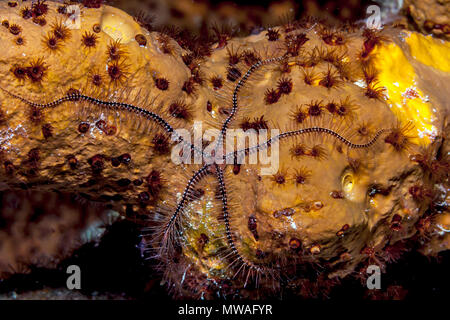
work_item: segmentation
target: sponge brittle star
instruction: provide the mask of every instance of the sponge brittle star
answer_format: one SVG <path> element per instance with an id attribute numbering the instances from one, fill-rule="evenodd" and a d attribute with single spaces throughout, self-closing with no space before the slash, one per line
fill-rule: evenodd
<path id="1" fill-rule="evenodd" d="M 53 108 L 66 102 L 84 101 L 102 108 L 117 110 L 133 113 L 155 123 L 167 133 L 172 135 L 172 139 L 187 146 L 194 152 L 202 155 L 205 164 L 191 176 L 174 211 L 161 231 L 156 237 L 160 242 L 157 257 L 161 259 L 167 259 L 174 247 L 174 242 L 179 241 L 176 228 L 180 225 L 178 221 L 183 217 L 186 203 L 194 197 L 195 187 L 198 182 L 207 175 L 214 175 L 218 183 L 222 205 L 222 218 L 225 225 L 226 238 L 230 251 L 226 256 L 231 262 L 229 266 L 239 265 L 234 275 L 245 274 L 245 283 L 247 283 L 250 277 L 260 277 L 261 275 L 274 277 L 273 270 L 262 265 L 254 263 L 245 258 L 239 253 L 231 230 L 230 219 L 231 213 L 228 206 L 228 195 L 224 173 L 224 165 L 216 163 L 218 159 L 211 154 L 207 154 L 189 142 L 183 140 L 169 122 L 156 113 L 134 105 L 122 102 L 101 100 L 81 93 L 77 90 L 71 90 L 64 96 L 51 102 L 44 104 L 35 103 L 27 100 L 2 88 L 0 89 L 15 98 L 33 107 L 42 109 Z M 232 163 L 237 154 L 249 154 L 271 146 L 271 144 L 290 137 L 299 136 L 315 133 L 329 135 L 340 141 L 349 148 L 358 149 L 367 148 L 373 145 L 385 130 L 379 130 L 368 143 L 360 144 L 353 143 L 335 131 L 322 127 L 309 127 L 302 129 L 284 132 L 270 138 L 266 141 L 253 146 L 223 155 L 221 159 L 228 163 Z M 251 66 L 235 85 L 232 96 L 232 109 L 228 117 L 223 121 L 216 149 L 224 139 L 229 125 L 238 112 L 238 93 L 252 74 L 262 66 L 288 59 L 289 55 L 285 54 L 281 56 L 264 60 L 260 60 Z"/>
<path id="2" fill-rule="evenodd" d="M 208 154 L 193 144 L 183 139 L 172 125 L 162 116 L 146 109 L 132 104 L 116 101 L 109 101 L 100 99 L 84 94 L 78 90 L 70 90 L 60 98 L 44 104 L 36 103 L 30 101 L 5 89 L 1 89 L 14 98 L 18 99 L 34 108 L 41 109 L 50 109 L 67 102 L 75 102 L 79 101 L 88 103 L 102 109 L 131 113 L 154 123 L 167 134 L 172 135 L 172 139 L 188 147 L 193 152 L 201 155 L 203 162 L 202 167 L 193 173 L 187 182 L 174 211 L 169 214 L 157 233 L 153 235 L 155 240 L 153 246 L 156 250 L 155 256 L 159 259 L 166 261 L 172 255 L 174 248 L 183 237 L 179 237 L 182 218 L 186 216 L 186 204 L 195 197 L 195 187 L 205 176 L 214 176 L 219 189 L 219 197 L 221 201 L 222 220 L 225 228 L 225 236 L 229 252 L 224 256 L 230 261 L 228 268 L 234 268 L 234 277 L 242 274 L 246 285 L 251 277 L 257 280 L 262 276 L 276 278 L 274 270 L 262 263 L 255 263 L 246 258 L 240 253 L 233 234 L 230 219 L 232 213 L 229 207 L 229 197 L 224 172 L 226 164 L 234 163 L 238 154 L 247 155 L 269 147 L 273 144 L 292 137 L 297 137 L 312 134 L 328 135 L 339 141 L 351 149 L 370 148 L 386 130 L 382 129 L 375 133 L 369 142 L 362 144 L 355 144 L 343 136 L 338 132 L 328 128 L 319 126 L 312 126 L 296 130 L 285 131 L 253 146 L 222 155 L 218 160 L 215 155 L 225 138 L 230 123 L 235 119 L 239 109 L 238 99 L 240 90 L 245 86 L 248 79 L 263 66 L 273 64 L 290 58 L 290 52 L 288 51 L 283 55 L 262 60 L 258 60 L 248 68 L 247 72 L 240 77 L 233 89 L 231 99 L 231 111 L 227 117 L 222 123 L 219 138 L 213 154 Z"/>

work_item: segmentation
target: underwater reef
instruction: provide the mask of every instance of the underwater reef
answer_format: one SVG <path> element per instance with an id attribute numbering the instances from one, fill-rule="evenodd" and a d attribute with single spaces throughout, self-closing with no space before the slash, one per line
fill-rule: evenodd
<path id="1" fill-rule="evenodd" d="M 99 205 L 119 213 L 121 222 L 139 226 L 139 251 L 149 262 L 148 273 L 162 274 L 162 284 L 173 297 L 211 299 L 224 297 L 256 299 L 277 296 L 283 289 L 295 296 L 326 298 L 330 290 L 351 277 L 365 285 L 369 265 L 378 265 L 382 272 L 412 250 L 433 258 L 450 248 L 450 215 L 448 209 L 449 135 L 450 45 L 445 39 L 405 29 L 398 23 L 374 30 L 356 22 L 339 24 L 309 17 L 284 23 L 246 35 L 236 36 L 230 28 L 215 26 L 209 33 L 196 36 L 177 28 L 152 29 L 149 24 L 101 1 L 66 4 L 49 1 L 20 2 L 0 1 L 0 132 L 1 190 L 11 192 L 74 194 L 87 208 L 69 210 L 93 211 L 79 220 L 67 213 L 54 215 L 46 229 L 35 222 L 27 225 L 27 231 L 43 243 L 41 247 L 22 244 L 19 251 L 65 252 L 70 249 L 48 248 L 49 235 L 68 233 L 63 243 L 73 242 L 75 225 L 80 230 L 101 216 Z M 0 268 L 6 269 L 12 248 L 11 233 L 1 235 Z M 251 133 L 267 130 L 268 134 L 251 145 Z M 272 161 L 249 163 L 251 158 L 265 154 Z M 0 225 L 11 226 L 4 217 L 14 213 L 4 209 Z M 237 139 L 247 139 L 249 144 L 227 146 Z M 192 163 L 178 163 L 173 157 L 190 158 Z"/>

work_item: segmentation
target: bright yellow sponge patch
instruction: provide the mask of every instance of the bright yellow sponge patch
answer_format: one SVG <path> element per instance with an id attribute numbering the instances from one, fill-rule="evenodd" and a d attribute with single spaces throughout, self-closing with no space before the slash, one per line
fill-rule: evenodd
<path id="1" fill-rule="evenodd" d="M 411 121 L 414 123 L 418 137 L 416 142 L 429 143 L 429 136 L 436 133 L 436 128 L 431 124 L 434 117 L 432 111 L 433 109 L 427 98 L 417 86 L 415 79 L 416 75 L 414 69 L 407 59 L 402 50 L 396 45 L 391 43 L 384 45 L 378 46 L 375 51 L 375 65 L 380 73 L 378 79 L 380 85 L 386 88 L 388 101 L 393 109 L 395 110 L 400 121 L 404 123 Z"/>
<path id="2" fill-rule="evenodd" d="M 450 43 L 442 40 L 436 39 L 431 36 L 424 36 L 420 34 L 414 33 L 410 33 L 408 37 L 406 37 L 406 41 L 410 48 L 411 55 L 417 60 L 424 64 L 445 72 L 450 72 Z"/>

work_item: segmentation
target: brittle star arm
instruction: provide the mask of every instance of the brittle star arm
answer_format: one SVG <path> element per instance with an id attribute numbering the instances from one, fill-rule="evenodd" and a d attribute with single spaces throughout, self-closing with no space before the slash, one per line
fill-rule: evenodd
<path id="1" fill-rule="evenodd" d="M 174 229 L 177 225 L 177 222 L 183 211 L 187 202 L 188 202 L 192 192 L 196 184 L 203 178 L 210 173 L 208 169 L 209 169 L 209 165 L 203 165 L 200 169 L 196 171 L 188 181 L 186 186 L 178 203 L 174 211 L 171 215 L 169 219 L 162 230 L 161 240 L 160 247 L 166 250 L 173 245 L 174 238 L 172 237 Z M 159 255 L 163 255 L 166 253 L 160 252 Z"/>
<path id="2" fill-rule="evenodd" d="M 220 195 L 222 203 L 222 216 L 225 226 L 225 234 L 226 240 L 230 250 L 229 254 L 225 258 L 233 257 L 235 259 L 228 265 L 228 269 L 232 267 L 236 264 L 240 264 L 240 267 L 236 271 L 234 276 L 236 277 L 239 273 L 245 269 L 247 270 L 247 275 L 245 278 L 245 287 L 251 275 L 256 275 L 257 280 L 261 274 L 267 275 L 266 276 L 271 274 L 270 269 L 269 269 L 262 265 L 253 263 L 251 262 L 240 254 L 236 246 L 233 236 L 231 228 L 230 217 L 228 206 L 228 195 L 223 170 L 218 164 L 214 164 L 214 169 L 216 177 L 218 182 Z"/>
<path id="3" fill-rule="evenodd" d="M 203 151 L 198 149 L 196 146 L 189 142 L 185 141 L 181 135 L 179 135 L 170 123 L 162 117 L 156 113 L 134 105 L 122 102 L 101 100 L 81 93 L 77 91 L 69 92 L 65 95 L 48 103 L 42 104 L 33 102 L 26 99 L 5 89 L 0 87 L 0 89 L 12 97 L 25 103 L 32 107 L 43 109 L 55 107 L 65 102 L 85 101 L 94 105 L 104 107 L 109 110 L 117 110 L 124 111 L 144 117 L 144 118 L 154 122 L 162 128 L 167 133 L 172 135 L 173 139 L 185 145 L 198 154 L 203 155 Z"/>
<path id="4" fill-rule="evenodd" d="M 283 60 L 288 56 L 285 53 L 284 55 L 277 57 L 264 60 L 259 60 L 251 66 L 247 71 L 240 79 L 236 85 L 233 91 L 232 100 L 232 108 L 230 114 L 224 121 L 222 125 L 220 135 L 218 140 L 217 147 L 219 147 L 222 143 L 229 125 L 237 113 L 238 109 L 238 95 L 240 90 L 246 83 L 248 79 L 256 70 L 265 65 Z"/>
<path id="5" fill-rule="evenodd" d="M 260 150 L 268 147 L 272 144 L 283 139 L 287 138 L 306 134 L 317 133 L 330 135 L 343 143 L 347 146 L 352 149 L 361 149 L 368 148 L 375 144 L 381 135 L 390 130 L 386 129 L 382 129 L 377 132 L 369 142 L 362 144 L 356 144 L 344 137 L 334 130 L 322 127 L 309 127 L 302 129 L 284 132 L 254 146 L 249 147 L 238 151 L 234 151 L 227 154 L 223 157 L 227 160 L 227 164 L 230 159 L 233 160 L 237 153 L 248 154 L 256 152 Z"/>

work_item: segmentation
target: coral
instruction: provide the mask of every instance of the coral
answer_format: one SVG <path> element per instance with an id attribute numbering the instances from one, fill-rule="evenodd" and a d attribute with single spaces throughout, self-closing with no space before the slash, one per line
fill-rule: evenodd
<path id="1" fill-rule="evenodd" d="M 0 257 L 0 278 L 5 279 L 8 274 L 19 272 L 30 264 L 54 266 L 61 260 L 70 256 L 72 250 L 85 241 L 96 239 L 89 236 L 89 224 L 98 223 L 105 214 L 105 208 L 97 206 L 77 196 L 65 194 L 51 194 L 35 191 L 30 194 L 26 191 L 5 191 L 0 194 L 1 209 L 0 214 Z M 55 206 L 59 205 L 63 210 L 55 212 Z"/>
<path id="2" fill-rule="evenodd" d="M 450 2 L 446 1 L 428 0 L 424 1 L 410 0 L 406 0 L 403 4 L 403 10 L 406 16 L 411 20 L 413 27 L 425 33 L 430 33 L 444 38 L 448 40 L 450 37 L 450 21 L 449 17 L 450 11 Z"/>
<path id="3" fill-rule="evenodd" d="M 371 263 L 384 264 L 398 259 L 400 247 L 394 244 L 425 234 L 436 241 L 434 228 L 418 222 L 429 214 L 441 215 L 434 200 L 442 198 L 435 185 L 445 183 L 441 170 L 427 170 L 430 157 L 442 167 L 446 165 L 437 151 L 445 140 L 444 121 L 449 112 L 445 92 L 449 87 L 449 71 L 435 68 L 424 56 L 416 57 L 410 53 L 425 44 L 436 52 L 447 52 L 448 46 L 412 32 L 406 33 L 388 27 L 383 31 L 351 30 L 338 26 L 330 29 L 317 22 L 291 21 L 275 28 L 245 37 L 236 37 L 227 28 L 215 27 L 213 38 L 195 39 L 181 30 L 165 30 L 165 34 L 147 30 L 133 18 L 120 10 L 97 3 L 83 7 L 81 29 L 62 29 L 59 5 L 49 1 L 37 1 L 31 9 L 33 16 L 50 22 L 42 26 L 22 17 L 23 9 L 0 3 L 0 10 L 11 23 L 16 23 L 28 41 L 22 46 L 7 46 L 0 56 L 0 103 L 3 116 L 0 125 L 2 173 L 2 188 L 68 192 L 87 195 L 90 200 L 109 204 L 126 218 L 141 223 L 147 255 L 159 260 L 169 291 L 178 296 L 213 298 L 218 293 L 226 296 L 230 291 L 220 284 L 224 281 L 243 298 L 263 297 L 279 290 L 288 276 L 295 291 L 315 296 L 337 284 L 338 280 Z M 252 130 L 275 129 L 279 131 L 255 146 L 224 151 L 218 142 L 226 140 L 232 129 Z M 248 160 L 256 151 L 274 153 L 278 141 L 279 145 L 279 166 L 266 175 L 267 164 L 236 163 L 239 155 Z M 204 131 L 216 128 L 220 136 L 213 143 L 206 136 L 195 142 L 175 129 L 195 132 L 194 123 L 200 120 Z M 195 164 L 179 164 L 173 161 L 173 154 L 201 160 Z M 303 270 L 320 266 L 321 274 L 308 280 L 301 274 Z M 6 28 L 0 28 L 0 37 L 8 39 L 16 37 Z M 51 49 L 53 41 L 59 50 L 44 56 L 42 51 Z M 420 147 L 433 149 L 431 155 L 422 154 Z"/>

